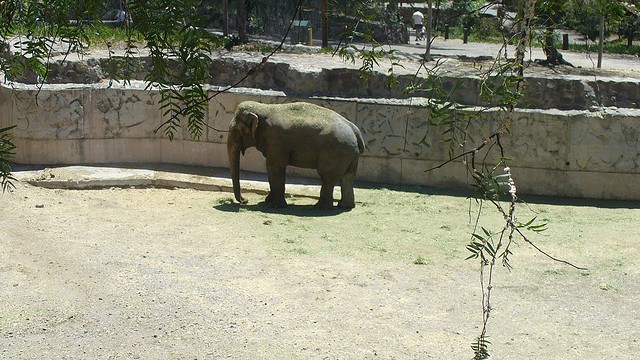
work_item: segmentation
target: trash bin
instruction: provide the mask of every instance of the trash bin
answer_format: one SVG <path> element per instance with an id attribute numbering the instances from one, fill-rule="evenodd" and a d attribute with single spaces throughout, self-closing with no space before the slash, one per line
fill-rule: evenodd
<path id="1" fill-rule="evenodd" d="M 312 44 L 310 38 L 311 34 L 309 30 L 310 30 L 311 26 L 311 22 L 307 20 L 294 20 L 290 35 L 291 44 L 297 44 L 302 43 L 308 45 Z"/>

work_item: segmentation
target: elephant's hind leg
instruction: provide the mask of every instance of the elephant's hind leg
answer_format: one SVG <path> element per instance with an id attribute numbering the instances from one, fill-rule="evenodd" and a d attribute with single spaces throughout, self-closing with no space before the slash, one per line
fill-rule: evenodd
<path id="1" fill-rule="evenodd" d="M 353 187 L 353 179 L 347 180 L 343 178 L 341 185 L 341 199 L 338 203 L 338 207 L 343 208 L 350 209 L 355 207 L 355 199 Z M 347 175 L 344 176 L 347 177 Z"/>
<path id="2" fill-rule="evenodd" d="M 338 203 L 338 207 L 350 209 L 355 207 L 355 198 L 353 186 L 357 170 L 358 158 L 356 158 L 350 165 L 347 171 L 344 175 L 341 180 L 341 199 Z"/>
<path id="3" fill-rule="evenodd" d="M 332 177 L 321 176 L 321 181 L 322 183 L 321 187 L 320 198 L 316 206 L 321 209 L 329 209 L 333 208 L 333 190 L 336 183 L 336 179 Z"/>

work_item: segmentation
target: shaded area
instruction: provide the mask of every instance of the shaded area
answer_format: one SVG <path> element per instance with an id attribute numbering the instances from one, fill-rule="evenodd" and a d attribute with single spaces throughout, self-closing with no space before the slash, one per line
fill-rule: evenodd
<path id="1" fill-rule="evenodd" d="M 36 186 L 72 189 L 123 187 L 189 188 L 202 190 L 232 192 L 229 170 L 225 168 L 218 168 L 172 164 L 89 164 L 81 166 L 49 165 L 15 165 L 14 172 L 16 179 L 27 181 Z M 525 195 L 520 198 L 524 203 L 620 209 L 640 209 L 640 201 L 627 201 L 552 197 L 544 196 Z M 475 196 L 473 190 L 458 190 L 425 186 L 384 184 L 356 181 L 355 185 L 356 189 L 378 190 L 388 190 L 425 195 L 438 195 L 468 198 Z M 327 214 L 310 206 L 291 205 L 284 209 L 273 209 L 264 203 L 241 205 L 231 202 L 215 206 L 219 211 L 236 212 L 242 209 L 253 211 L 270 212 L 300 216 L 314 216 Z M 320 179 L 288 175 L 287 180 L 287 193 L 289 197 L 304 197 L 318 199 Z M 243 171 L 241 177 L 244 191 L 267 196 L 268 191 L 267 174 Z M 64 178 L 51 176 L 53 170 L 63 173 Z M 327 215 L 335 215 L 345 211 L 335 208 Z M 114 178 L 120 179 L 120 183 L 113 182 Z M 505 197 L 502 201 L 510 201 Z M 139 170 L 144 173 L 135 173 Z M 82 184 L 83 179 L 87 184 Z"/>

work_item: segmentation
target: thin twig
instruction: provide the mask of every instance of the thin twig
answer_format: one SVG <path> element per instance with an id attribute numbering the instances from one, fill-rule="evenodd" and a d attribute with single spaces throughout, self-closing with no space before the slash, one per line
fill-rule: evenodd
<path id="1" fill-rule="evenodd" d="M 568 261 L 557 258 L 553 256 L 546 252 L 536 245 L 525 236 L 521 231 L 521 230 L 516 227 L 516 231 L 521 235 L 524 240 L 536 250 L 545 256 L 554 261 L 562 263 L 572 267 L 579 270 L 588 270 L 588 268 L 578 266 Z"/>
<path id="2" fill-rule="evenodd" d="M 499 132 L 497 132 L 488 137 L 482 144 L 472 149 L 459 154 L 459 155 L 452 157 L 438 165 L 428 169 L 423 172 L 429 172 L 433 170 L 438 169 L 460 158 L 464 157 L 468 155 L 472 155 L 477 153 L 482 149 L 488 144 L 489 144 L 491 139 L 499 135 Z"/>

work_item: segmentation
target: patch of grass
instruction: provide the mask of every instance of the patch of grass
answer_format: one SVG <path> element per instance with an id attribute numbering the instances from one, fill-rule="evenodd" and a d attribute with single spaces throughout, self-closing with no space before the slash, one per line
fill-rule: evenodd
<path id="1" fill-rule="evenodd" d="M 246 44 L 245 44 L 238 47 L 240 50 L 250 52 L 271 53 L 276 47 L 275 45 L 259 42 L 251 42 Z"/>
<path id="2" fill-rule="evenodd" d="M 613 267 L 619 269 L 625 267 L 627 263 L 627 261 L 618 258 L 613 261 Z"/>
<path id="3" fill-rule="evenodd" d="M 330 242 L 335 242 L 338 240 L 331 235 L 327 233 L 325 233 L 320 237 L 324 240 Z"/>
<path id="4" fill-rule="evenodd" d="M 289 250 L 289 252 L 300 255 L 304 255 L 309 254 L 309 250 L 304 248 L 296 248 Z"/>
<path id="5" fill-rule="evenodd" d="M 492 27 L 490 22 L 481 22 L 473 27 L 468 37 L 468 42 L 489 43 L 502 43 L 503 41 L 499 31 Z M 603 47 L 603 52 L 610 54 L 617 54 L 640 55 L 640 45 L 633 45 L 629 48 L 625 39 L 606 42 Z M 588 52 L 598 54 L 598 44 L 583 44 L 575 43 L 569 45 L 569 50 L 576 52 Z M 449 33 L 449 38 L 454 39 L 463 39 L 463 27 L 451 27 Z M 557 49 L 562 49 L 562 41 L 559 39 L 554 41 Z M 534 43 L 533 46 L 540 47 L 540 43 Z M 439 35 L 444 36 L 444 34 Z"/>
<path id="6" fill-rule="evenodd" d="M 379 245 L 371 245 L 373 246 L 368 246 L 368 249 L 373 251 L 383 253 L 387 253 L 388 251 L 387 249 Z"/>
<path id="7" fill-rule="evenodd" d="M 413 262 L 413 264 L 418 265 L 425 265 L 429 264 L 428 260 L 420 256 L 418 256 Z"/>
<path id="8" fill-rule="evenodd" d="M 640 46 L 636 45 L 630 46 L 632 47 L 627 47 L 626 41 L 614 41 L 603 44 L 603 52 L 611 54 L 617 54 L 640 55 Z M 588 52 L 596 54 L 598 53 L 598 44 L 569 44 L 569 50 L 577 52 Z M 561 43 L 559 46 L 561 47 Z"/>
<path id="9" fill-rule="evenodd" d="M 610 291 L 615 290 L 615 287 L 613 285 L 606 283 L 602 283 L 600 284 L 599 285 L 599 289 L 605 291 Z"/>
<path id="10" fill-rule="evenodd" d="M 285 226 L 289 225 L 293 225 L 294 223 L 293 219 L 289 218 L 284 218 L 280 223 L 280 225 L 285 225 Z"/>
<path id="11" fill-rule="evenodd" d="M 100 48 L 104 47 L 123 48 L 128 38 L 127 31 L 125 28 L 119 27 L 115 28 L 100 24 L 91 24 L 91 31 L 87 31 L 87 36 L 88 44 L 92 47 L 96 47 Z M 143 37 L 133 29 L 132 32 L 132 41 L 142 47 L 143 41 Z"/>
<path id="12" fill-rule="evenodd" d="M 562 269 L 547 269 L 542 272 L 546 275 L 553 275 L 557 276 L 564 275 L 566 274 L 566 270 Z"/>
<path id="13" fill-rule="evenodd" d="M 373 232 L 378 232 L 382 231 L 382 228 L 376 223 L 372 223 L 367 227 Z"/>
<path id="14" fill-rule="evenodd" d="M 368 216 L 375 216 L 376 214 L 376 212 L 372 210 L 368 210 L 368 209 L 364 211 L 363 210 L 363 215 Z"/>
<path id="15" fill-rule="evenodd" d="M 486 27 L 487 24 L 481 24 L 480 29 L 474 26 L 470 32 L 468 36 L 468 42 L 489 43 L 502 43 L 503 40 L 498 31 L 491 31 L 487 32 L 485 31 L 491 27 Z M 464 39 L 464 34 L 463 27 L 452 27 L 449 31 L 449 39 Z M 438 35 L 444 36 L 444 32 Z"/>
<path id="16" fill-rule="evenodd" d="M 230 205 L 234 203 L 234 201 L 233 199 L 229 197 L 224 197 L 226 198 L 221 198 L 216 201 L 217 204 L 220 205 Z"/>

